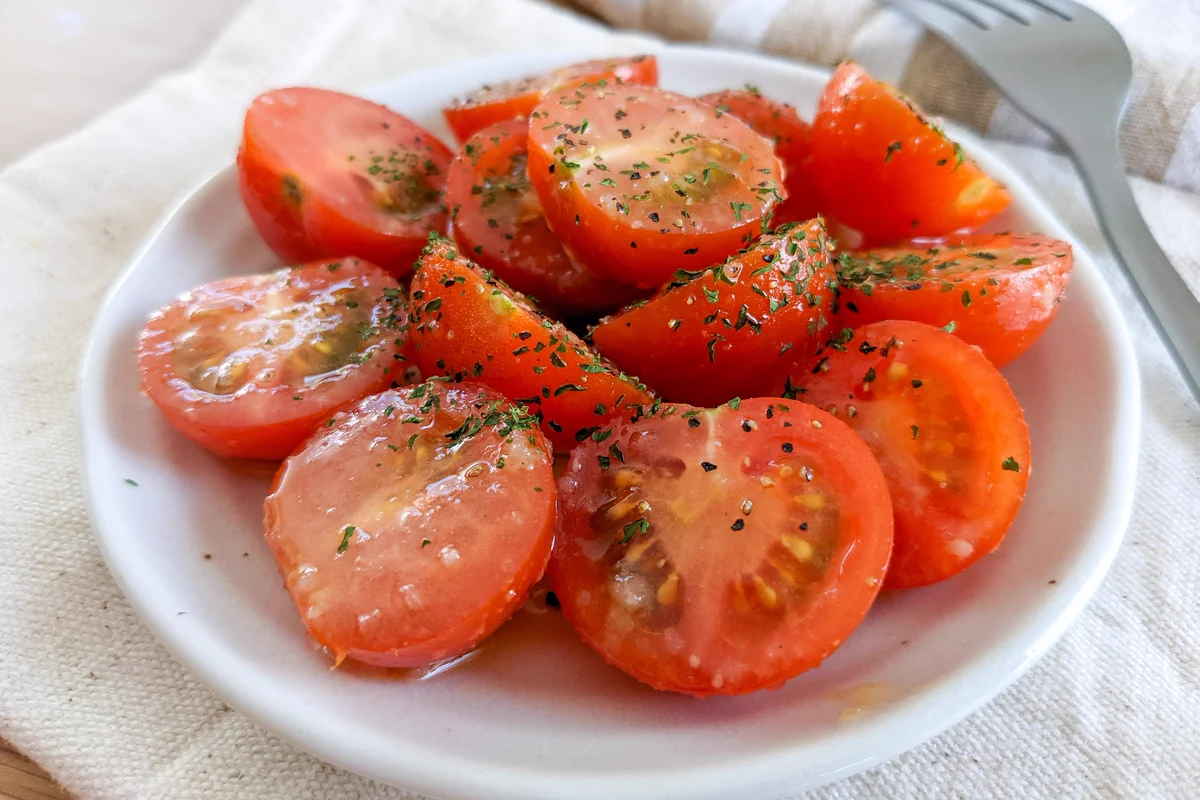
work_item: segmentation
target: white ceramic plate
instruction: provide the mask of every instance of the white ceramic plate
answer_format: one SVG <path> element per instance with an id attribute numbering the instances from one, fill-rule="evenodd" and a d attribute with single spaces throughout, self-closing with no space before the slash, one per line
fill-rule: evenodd
<path id="1" fill-rule="evenodd" d="M 96 322 L 82 373 L 80 412 L 87 488 L 98 538 L 113 573 L 144 620 L 175 655 L 229 703 L 303 748 L 335 764 L 398 786 L 444 797 L 483 798 L 745 797 L 775 795 L 850 775 L 903 752 L 957 722 L 1016 679 L 1055 642 L 1096 589 L 1118 548 L 1131 508 L 1139 415 L 1138 373 L 1123 319 L 1090 258 L 1079 247 L 1068 299 L 1047 335 L 1006 373 L 1028 416 L 1035 464 L 1024 509 L 1001 549 L 960 577 L 931 588 L 882 597 L 860 630 L 826 664 L 771 693 L 703 701 L 654 692 L 608 666 L 579 641 L 559 614 L 519 614 L 471 662 L 430 680 L 406 683 L 337 669 L 311 648 L 261 533 L 261 503 L 269 484 L 270 470 L 223 463 L 174 433 L 139 390 L 134 356 L 136 336 L 149 312 L 195 284 L 277 266 L 240 206 L 231 167 L 210 179 L 166 218 L 113 289 Z M 662 86 L 692 95 L 749 82 L 809 113 L 828 75 L 820 71 L 761 57 L 669 45 L 659 51 Z M 450 65 L 380 85 L 367 93 L 451 140 L 438 113 L 446 100 L 479 84 L 540 71 L 593 54 L 516 55 Z M 1023 180 L 976 139 L 953 130 L 987 171 L 1008 183 L 1015 202 L 1002 226 L 1066 237 L 1065 229 Z"/>

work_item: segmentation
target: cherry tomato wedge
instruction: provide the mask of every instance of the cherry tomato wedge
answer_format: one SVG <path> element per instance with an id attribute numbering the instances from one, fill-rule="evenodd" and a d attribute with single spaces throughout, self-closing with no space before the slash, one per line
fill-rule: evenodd
<path id="1" fill-rule="evenodd" d="M 961 572 L 998 546 L 1021 507 L 1030 467 L 1030 443 L 1023 413 L 1005 379 L 978 350 L 937 328 L 917 322 L 884 321 L 843 333 L 808 370 L 792 378 L 786 395 L 795 395 L 836 415 L 861 435 L 876 456 L 887 480 L 895 516 L 895 548 L 886 584 L 888 588 L 906 588 L 931 584 Z"/>
<path id="2" fill-rule="evenodd" d="M 459 141 L 464 141 L 482 129 L 495 123 L 518 119 L 526 120 L 545 94 L 555 89 L 602 81 L 615 85 L 619 83 L 657 85 L 658 73 L 656 58 L 650 54 L 629 57 L 593 60 L 561 68 L 548 73 L 493 85 L 487 85 L 455 102 L 444 110 L 445 119 Z"/>
<path id="3" fill-rule="evenodd" d="M 837 69 L 823 93 L 811 129 L 811 173 L 820 193 L 822 208 L 873 242 L 921 237 L 943 236 L 964 228 L 976 227 L 1005 209 L 1012 199 L 1004 186 L 983 173 L 941 129 L 926 119 L 910 102 L 870 76 L 858 65 L 846 62 Z"/>
<path id="4" fill-rule="evenodd" d="M 871 605 L 884 580 L 892 544 L 892 518 L 886 483 L 868 448 L 844 424 L 819 409 L 800 403 L 756 399 L 708 410 L 672 405 L 633 421 L 626 419 L 576 448 L 559 480 L 559 526 L 548 572 L 563 611 L 585 641 L 611 663 L 652 687 L 695 695 L 738 694 L 776 686 L 823 661 L 853 632 Z"/>
<path id="5" fill-rule="evenodd" d="M 293 88 L 269 91 L 256 99 L 247 111 L 238 159 L 239 190 L 246 207 L 263 240 L 285 261 L 291 263 L 353 254 L 373 261 L 399 277 L 407 276 L 430 231 L 445 231 L 449 219 L 443 191 L 452 154 L 437 138 L 405 117 L 364 99 L 321 89 Z"/>
<path id="6" fill-rule="evenodd" d="M 286 585 L 310 634 L 329 650 L 339 664 L 346 657 L 381 666 L 419 666 L 463 654 L 512 615 L 541 576 L 550 553 L 555 515 L 555 492 L 551 458 L 533 417 L 500 395 L 475 384 L 452 385 L 442 379 L 375 395 L 336 418 L 282 466 L 265 504 L 266 539 L 275 552 Z"/>
<path id="7" fill-rule="evenodd" d="M 667 400 L 713 406 L 740 394 L 756 395 L 769 386 L 764 377 L 777 375 L 798 358 L 810 356 L 826 338 L 824 334 L 837 286 L 829 255 L 832 246 L 820 221 L 815 219 L 806 226 L 782 226 L 773 234 L 763 236 L 754 246 L 721 264 L 697 273 L 679 272 L 676 281 L 653 297 L 602 320 L 591 334 L 595 347 L 621 367 L 640 376 Z"/>
<path id="8" fill-rule="evenodd" d="M 216 454 L 257 459 L 283 459 L 334 411 L 403 379 L 407 305 L 404 291 L 381 269 L 355 258 L 331 262 L 319 262 L 266 274 L 218 280 L 193 290 L 153 314 L 138 340 L 138 363 L 143 388 L 165 417 L 183 434 Z"/>
<path id="9" fill-rule="evenodd" d="M 978 346 L 997 368 L 1006 365 L 1029 348 L 1049 326 L 1062 300 L 1074 261 L 1069 243 L 1036 234 L 963 236 L 951 242 L 840 253 L 837 266 L 842 285 L 840 303 L 846 324 L 856 326 L 888 319 L 911 320 L 947 328 L 968 343 Z"/>
<path id="10" fill-rule="evenodd" d="M 542 306 L 572 317 L 610 311 L 637 298 L 638 293 L 627 286 L 597 276 L 573 260 L 547 226 L 539 202 L 527 176 L 528 122 L 512 120 L 486 127 L 468 139 L 451 166 L 446 195 L 451 208 L 453 238 L 480 265 L 492 271 L 519 292 L 535 297 Z"/>
<path id="11" fill-rule="evenodd" d="M 781 166 L 769 143 L 732 116 L 691 98 L 653 88 L 586 85 L 547 96 L 530 117 L 529 175 L 542 202 L 547 221 L 575 257 L 597 272 L 642 288 L 655 288 L 668 281 L 677 269 L 696 269 L 724 260 L 759 234 L 763 219 L 783 197 Z"/>
<path id="12" fill-rule="evenodd" d="M 799 117 L 793 106 L 765 96 L 756 88 L 749 86 L 739 90 L 725 90 L 702 96 L 698 99 L 736 117 L 755 131 L 773 142 L 776 155 L 782 163 L 786 200 L 775 208 L 771 220 L 772 226 L 804 221 L 816 216 L 820 211 L 816 190 L 808 171 L 811 131 L 810 125 Z"/>
<path id="13" fill-rule="evenodd" d="M 538 411 L 545 434 L 557 449 L 564 452 L 614 415 L 631 413 L 650 399 L 645 387 L 609 364 L 560 323 L 555 323 L 502 282 L 461 255 L 449 241 L 434 238 L 423 255 L 412 282 L 411 330 L 416 361 L 425 374 L 447 374 L 459 380 L 476 380 Z"/>

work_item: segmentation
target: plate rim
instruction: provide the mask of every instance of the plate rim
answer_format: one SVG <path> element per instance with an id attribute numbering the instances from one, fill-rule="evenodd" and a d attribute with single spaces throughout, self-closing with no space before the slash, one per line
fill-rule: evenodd
<path id="1" fill-rule="evenodd" d="M 724 792 L 757 788 L 773 792 L 816 788 L 893 759 L 945 731 L 995 698 L 1032 667 L 1060 638 L 1081 613 L 1103 581 L 1121 545 L 1131 517 L 1135 492 L 1141 419 L 1141 377 L 1128 326 L 1112 292 L 1100 279 L 1094 301 L 1110 323 L 1108 339 L 1114 362 L 1126 365 L 1113 396 L 1116 418 L 1128 422 L 1114 432 L 1111 452 L 1124 454 L 1113 468 L 1111 482 L 1122 489 L 1109 495 L 1099 510 L 1104 535 L 1092 537 L 1101 549 L 1084 581 L 1056 612 L 1051 624 L 1039 624 L 1031 617 L 1004 641 L 1025 643 L 1025 657 L 1004 676 L 982 688 L 971 686 L 985 656 L 977 658 L 933 687 L 921 688 L 872 718 L 876 727 L 907 720 L 888 744 L 857 761 L 797 780 L 791 761 L 801 745 L 685 771 L 675 768 L 617 778 L 608 772 L 558 774 L 552 771 L 487 764 L 483 779 L 462 768 L 466 763 L 437 751 L 392 752 L 383 770 L 374 755 L 362 756 L 310 725 L 296 726 L 304 714 L 283 712 L 271 702 L 260 702 L 222 665 L 204 658 L 204 637 L 167 624 L 170 612 L 160 611 L 152 590 L 121 569 L 121 557 L 110 535 L 103 534 L 107 515 L 101 495 L 111 491 L 88 466 L 92 460 L 90 439 L 104 430 L 97 405 L 86 401 L 105 380 L 98 340 L 119 295 L 163 234 L 186 206 L 230 178 L 236 167 L 232 162 L 183 193 L 152 226 L 123 270 L 107 289 L 89 328 L 77 374 L 77 426 L 84 499 L 94 534 L 109 571 L 143 623 L 182 666 L 220 698 L 269 731 L 320 759 L 384 783 L 436 796 L 475 797 L 480 790 L 496 798 L 555 798 L 568 791 L 583 796 L 672 796 L 720 796 Z M 999 166 L 1033 213 L 1058 229 L 1050 233 L 1069 240 L 1083 269 L 1102 276 L 1092 254 L 1079 244 L 1039 192 L 993 147 L 954 123 L 945 126 L 975 159 Z M 633 50 L 621 43 L 566 51 L 506 52 L 452 62 L 398 76 L 366 87 L 361 94 L 372 99 L 387 94 L 394 86 L 449 70 L 536 57 L 566 61 Z M 780 58 L 713 47 L 641 41 L 636 51 L 671 57 L 731 59 L 757 68 L 790 70 L 825 80 L 831 71 Z M 969 697 L 951 712 L 912 725 L 910 706 L 956 691 Z"/>

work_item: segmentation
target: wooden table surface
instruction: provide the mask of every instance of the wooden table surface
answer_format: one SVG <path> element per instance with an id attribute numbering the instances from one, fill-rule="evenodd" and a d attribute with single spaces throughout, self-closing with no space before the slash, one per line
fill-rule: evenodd
<path id="1" fill-rule="evenodd" d="M 53 782 L 47 774 L 36 765 L 16 752 L 7 741 L 0 739 L 0 800 L 61 800 L 71 797 Z"/>

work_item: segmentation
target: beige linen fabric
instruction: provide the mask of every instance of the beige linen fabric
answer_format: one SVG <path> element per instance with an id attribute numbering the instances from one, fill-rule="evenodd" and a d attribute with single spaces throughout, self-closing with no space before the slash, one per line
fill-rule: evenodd
<path id="1" fill-rule="evenodd" d="M 831 67 L 843 58 L 857 59 L 876 75 L 898 85 L 930 113 L 951 117 L 995 138 L 1046 146 L 1052 143 L 1048 134 L 1015 111 L 965 60 L 933 33 L 923 33 L 916 23 L 872 0 L 569 0 L 578 6 L 618 26 L 638 28 L 672 39 L 711 42 L 770 52 Z M 1129 44 L 1135 63 L 1134 91 L 1122 132 L 1122 142 L 1130 173 L 1200 193 L 1200 6 L 1190 0 L 1082 0 L 1113 20 Z"/>
<path id="2" fill-rule="evenodd" d="M 165 79 L 92 125 L 0 172 L 0 398 L 0 732 L 81 798 L 113 798 L 401 798 L 411 796 L 324 764 L 275 737 L 214 697 L 153 639 L 116 588 L 101 559 L 82 502 L 75 425 L 75 375 L 86 333 L 103 293 L 171 202 L 233 157 L 242 111 L 255 93 L 270 86 L 304 82 L 350 89 L 425 66 L 501 51 L 581 45 L 637 47 L 637 43 L 530 0 L 255 0 L 193 69 Z M 1146 399 L 1134 521 L 1117 562 L 1095 600 L 1059 646 L 1009 691 L 953 729 L 887 765 L 817 792 L 820 798 L 1033 797 L 1192 798 L 1200 779 L 1200 535 L 1200 415 L 1108 256 L 1074 177 L 1062 155 L 1012 144 L 997 147 L 1031 178 L 1111 278 L 1137 343 Z M 1135 181 L 1138 195 L 1167 251 L 1195 286 L 1200 283 L 1200 197 L 1149 182 Z M 687 2 L 655 5 L 682 26 Z"/>

